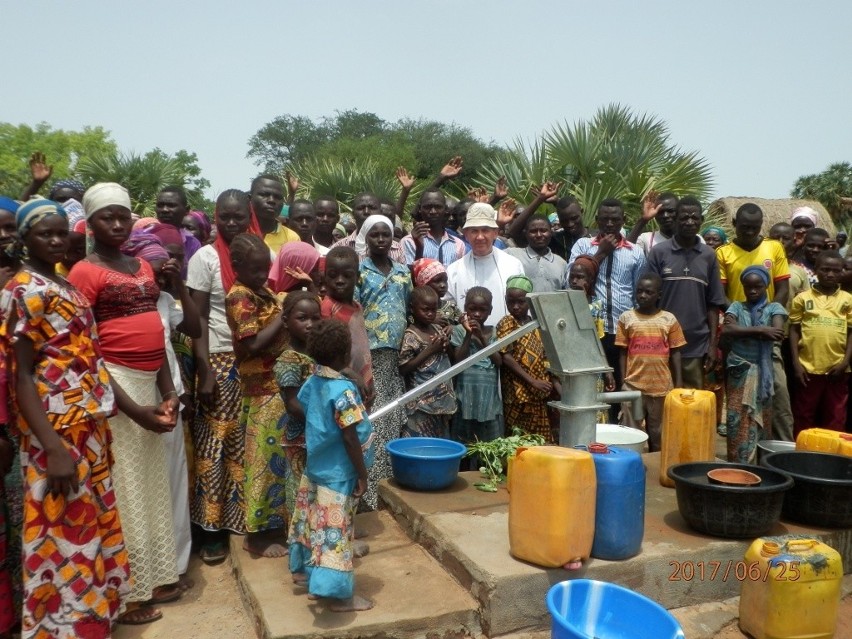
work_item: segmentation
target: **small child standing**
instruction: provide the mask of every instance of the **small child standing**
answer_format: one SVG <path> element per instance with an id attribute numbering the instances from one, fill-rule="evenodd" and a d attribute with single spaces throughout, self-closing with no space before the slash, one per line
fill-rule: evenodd
<path id="1" fill-rule="evenodd" d="M 729 346 L 726 364 L 727 429 L 727 448 L 728 462 L 756 464 L 758 440 L 771 438 L 772 400 L 774 393 L 774 379 L 772 359 L 773 342 L 780 342 L 783 338 L 787 311 L 780 303 L 769 303 L 766 295 L 771 275 L 765 267 L 754 265 L 744 269 L 740 276 L 746 302 L 734 301 L 726 311 L 722 334 Z"/>
<path id="2" fill-rule="evenodd" d="M 804 428 L 819 427 L 841 431 L 845 431 L 848 394 L 849 363 L 852 356 L 852 294 L 842 290 L 840 285 L 844 268 L 844 260 L 837 251 L 822 251 L 816 259 L 814 268 L 818 284 L 794 297 L 790 313 L 790 345 L 796 384 L 793 403 L 796 436 Z"/>
<path id="3" fill-rule="evenodd" d="M 318 363 L 314 373 L 307 379 L 297 395 L 298 402 L 305 408 L 307 459 L 296 500 L 296 511 L 291 522 L 289 538 L 289 565 L 295 583 L 306 585 L 311 596 L 334 599 L 330 609 L 336 613 L 371 609 L 374 602 L 354 594 L 353 553 L 353 517 L 357 501 L 367 490 L 367 470 L 374 453 L 372 426 L 355 384 L 341 373 L 350 361 L 351 338 L 348 327 L 340 321 L 331 319 L 318 322 L 308 335 L 307 352 Z"/>
<path id="4" fill-rule="evenodd" d="M 325 259 L 325 273 L 323 279 L 326 289 L 326 294 L 321 303 L 321 314 L 323 319 L 334 318 L 342 321 L 349 327 L 351 340 L 351 360 L 343 372 L 357 383 L 367 407 L 371 407 L 374 395 L 374 388 L 369 339 L 366 330 L 362 306 L 353 298 L 359 275 L 359 259 L 356 252 L 351 247 L 335 247 L 330 250 Z"/>
<path id="5" fill-rule="evenodd" d="M 502 358 L 498 352 L 478 361 L 456 377 L 456 388 L 459 404 L 452 427 L 453 438 L 466 445 L 475 441 L 491 441 L 503 435 L 502 404 L 498 391 L 499 368 Z M 474 286 L 467 291 L 461 323 L 453 328 L 450 339 L 452 362 L 456 363 L 481 350 L 496 340 L 494 328 L 483 324 L 492 312 L 492 292 L 484 287 Z"/>
<path id="6" fill-rule="evenodd" d="M 412 275 L 415 287 L 430 286 L 438 295 L 440 302 L 435 322 L 442 326 L 458 325 L 461 317 L 461 312 L 452 299 L 445 299 L 448 288 L 448 278 L 446 269 L 440 261 L 428 258 L 422 258 L 412 263 Z"/>
<path id="7" fill-rule="evenodd" d="M 285 495 L 287 511 L 292 518 L 295 508 L 295 498 L 304 470 L 306 459 L 305 436 L 305 411 L 297 396 L 298 392 L 304 383 L 313 372 L 315 365 L 314 361 L 307 353 L 307 341 L 313 328 L 321 320 L 320 302 L 316 294 L 306 291 L 294 291 L 288 294 L 283 305 L 282 315 L 289 337 L 288 347 L 278 358 L 274 366 L 274 373 L 286 412 L 281 418 L 283 426 L 283 445 L 289 471 L 285 480 Z"/>
<path id="8" fill-rule="evenodd" d="M 618 321 L 615 344 L 621 348 L 621 368 L 625 373 L 623 390 L 638 390 L 642 393 L 645 427 L 648 436 L 649 452 L 660 451 L 663 406 L 666 395 L 674 388 L 682 386 L 682 378 L 679 348 L 687 343 L 675 315 L 657 308 L 661 296 L 662 280 L 656 273 L 647 272 L 639 277 L 635 290 L 636 307 L 622 314 Z M 630 410 L 625 408 L 623 412 L 625 422 L 632 426 L 632 415 Z"/>
<path id="9" fill-rule="evenodd" d="M 269 250 L 259 236 L 246 233 L 235 236 L 230 245 L 231 261 L 237 279 L 226 296 L 226 315 L 233 337 L 234 349 L 242 394 L 240 426 L 245 429 L 245 476 L 246 536 L 244 547 L 248 552 L 265 557 L 280 557 L 286 554 L 285 540 L 288 516 L 284 500 L 279 498 L 285 491 L 286 464 L 281 447 L 280 415 L 285 411 L 273 371 L 274 363 L 286 346 L 287 336 L 278 300 L 266 284 L 271 262 Z"/>
<path id="10" fill-rule="evenodd" d="M 426 382 L 448 369 L 451 365 L 448 354 L 449 342 L 449 328 L 442 328 L 435 323 L 439 301 L 437 293 L 430 286 L 422 286 L 414 289 L 411 296 L 411 309 L 414 323 L 405 330 L 399 356 L 399 370 L 405 380 L 407 390 Z M 403 436 L 419 436 L 448 438 L 451 418 L 456 411 L 456 399 L 451 381 L 447 381 L 407 404 L 408 420 L 403 430 Z"/>
<path id="11" fill-rule="evenodd" d="M 511 436 L 513 429 L 518 428 L 529 433 L 543 436 L 549 445 L 558 443 L 558 434 L 553 432 L 548 412 L 547 401 L 558 384 L 548 372 L 548 363 L 540 333 L 538 329 L 525 335 L 502 350 L 501 383 L 506 434 Z M 496 339 L 502 338 L 531 321 L 527 294 L 533 292 L 533 282 L 527 276 L 517 275 L 509 278 L 506 283 L 506 305 L 509 313 L 498 322 L 496 329 Z"/>

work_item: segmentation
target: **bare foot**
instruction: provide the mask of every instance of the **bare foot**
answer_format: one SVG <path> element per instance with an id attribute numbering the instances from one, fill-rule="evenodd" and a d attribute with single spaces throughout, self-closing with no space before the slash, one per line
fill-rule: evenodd
<path id="1" fill-rule="evenodd" d="M 354 539 L 360 539 L 364 538 L 368 536 L 367 532 L 360 528 L 355 528 L 354 533 Z"/>
<path id="2" fill-rule="evenodd" d="M 306 573 L 292 573 L 292 579 L 294 584 L 303 586 L 307 585 L 308 579 Z"/>
<path id="3" fill-rule="evenodd" d="M 562 566 L 566 570 L 579 570 L 582 566 L 582 560 L 572 560 Z"/>
<path id="4" fill-rule="evenodd" d="M 329 609 L 334 612 L 342 612 L 363 611 L 368 610 L 374 607 L 374 602 L 368 599 L 356 595 L 351 598 L 344 600 L 335 600 L 329 605 Z"/>
<path id="5" fill-rule="evenodd" d="M 361 558 L 369 554 L 370 549 L 369 545 L 365 542 L 358 540 L 354 540 L 352 546 L 353 550 L 353 554 L 355 558 Z"/>
<path id="6" fill-rule="evenodd" d="M 187 574 L 179 575 L 179 580 L 177 586 L 182 592 L 186 592 L 194 587 L 195 583 Z"/>
<path id="7" fill-rule="evenodd" d="M 270 558 L 276 558 L 285 557 L 288 553 L 288 549 L 285 545 L 282 537 L 274 537 L 258 533 L 249 533 L 246 537 L 243 546 L 244 550 L 256 556 Z"/>
<path id="8" fill-rule="evenodd" d="M 308 594 L 308 596 L 307 598 L 312 601 L 317 601 L 323 598 L 318 595 L 312 594 Z"/>

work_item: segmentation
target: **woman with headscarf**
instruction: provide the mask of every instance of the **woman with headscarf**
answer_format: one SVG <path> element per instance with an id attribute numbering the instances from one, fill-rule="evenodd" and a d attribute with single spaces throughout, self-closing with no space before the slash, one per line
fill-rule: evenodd
<path id="1" fill-rule="evenodd" d="M 319 269 L 320 254 L 313 246 L 304 242 L 290 242 L 282 246 L 274 260 L 270 271 L 269 286 L 276 293 L 285 293 L 305 287 L 312 288 L 314 283 L 312 276 Z"/>
<path id="2" fill-rule="evenodd" d="M 502 350 L 502 361 L 500 372 L 506 435 L 510 436 L 515 428 L 544 437 L 548 444 L 558 444 L 557 438 L 552 430 L 546 402 L 554 391 L 554 378 L 548 371 L 548 362 L 539 330 L 535 329 Z M 533 292 L 533 282 L 525 274 L 509 277 L 506 283 L 506 303 L 509 313 L 496 324 L 496 339 L 504 337 L 532 320 L 529 310 L 528 294 Z"/>
<path id="3" fill-rule="evenodd" d="M 18 209 L 16 217 L 17 231 L 27 250 L 21 269 L 14 275 L 0 296 L 4 319 L 0 324 L 0 342 L 10 356 L 13 403 L 17 409 L 18 442 L 24 485 L 23 575 L 22 638 L 29 639 L 45 636 L 68 639 L 85 636 L 97 639 L 108 638 L 129 591 L 129 562 L 112 483 L 109 416 L 115 411 L 115 397 L 100 349 L 95 319 L 88 300 L 54 270 L 67 248 L 68 223 L 63 208 L 50 200 L 31 200 Z M 0 633 L 8 609 L 0 605 Z"/>
<path id="4" fill-rule="evenodd" d="M 202 246 L 189 262 L 187 284 L 201 317 L 201 336 L 192 342 L 197 370 L 196 413 L 192 429 L 195 464 L 195 475 L 190 507 L 191 519 L 203 532 L 200 556 L 205 563 L 212 564 L 224 561 L 228 552 L 228 532 L 244 534 L 246 530 L 244 483 L 245 430 L 240 427 L 241 394 L 232 335 L 226 316 L 226 295 L 237 279 L 231 262 L 230 243 L 239 233 L 253 232 L 248 193 L 232 189 L 222 192 L 217 199 L 215 217 L 217 232 L 214 243 Z"/>
<path id="5" fill-rule="evenodd" d="M 709 226 L 702 231 L 701 235 L 707 245 L 714 250 L 728 243 L 727 236 L 725 230 L 718 226 Z"/>
<path id="6" fill-rule="evenodd" d="M 181 263 L 171 257 L 166 247 L 152 231 L 155 226 L 166 227 L 173 235 L 167 237 L 176 240 L 178 249 L 182 249 L 179 231 L 170 225 L 154 224 L 141 231 L 133 232 L 121 248 L 123 254 L 145 261 L 151 266 L 160 288 L 157 306 L 164 332 L 166 356 L 176 392 L 182 399 L 184 392 L 180 367 L 171 341 L 173 332 L 179 329 L 197 337 L 201 332 L 199 315 L 180 276 Z M 193 586 L 187 574 L 192 542 L 189 511 L 189 494 L 188 471 L 183 422 L 179 411 L 175 428 L 162 436 L 167 452 L 170 488 L 179 580 L 177 585 L 183 592 Z M 171 291 L 181 300 L 179 305 Z"/>
<path id="7" fill-rule="evenodd" d="M 146 261 L 129 257 L 121 252 L 121 247 L 129 237 L 132 225 L 130 198 L 126 189 L 116 183 L 98 183 L 85 192 L 83 205 L 94 241 L 92 252 L 72 268 L 69 279 L 90 302 L 96 319 L 106 367 L 112 379 L 119 411 L 110 421 L 116 495 L 133 573 L 133 588 L 127 599 L 131 604 L 117 622 L 132 624 L 148 623 L 163 616 L 153 605 L 176 600 L 182 592 L 174 585 L 178 579 L 166 449 L 163 434 L 175 429 L 178 400 L 165 355 L 164 333 L 157 307 L 159 289 L 152 269 Z"/>
<path id="8" fill-rule="evenodd" d="M 774 378 L 772 360 L 773 342 L 782 340 L 787 311 L 782 305 L 767 300 L 767 288 L 770 282 L 770 272 L 762 266 L 750 266 L 742 271 L 740 278 L 745 294 L 746 302 L 734 301 L 727 310 L 722 333 L 730 348 L 726 362 L 727 420 L 727 439 L 728 461 L 751 464 L 756 463 L 757 442 L 761 439 L 771 439 L 772 405 Z"/>
<path id="9" fill-rule="evenodd" d="M 409 299 L 413 288 L 409 268 L 390 258 L 388 253 L 393 241 L 393 224 L 385 215 L 370 215 L 364 222 L 356 238 L 356 253 L 362 245 L 367 255 L 361 262 L 359 280 L 355 290 L 355 299 L 363 308 L 364 320 L 370 346 L 375 393 L 373 408 L 379 408 L 392 401 L 405 392 L 404 382 L 399 370 L 399 353 L 407 323 Z M 377 443 L 375 461 L 369 472 L 368 490 L 362 501 L 372 510 L 378 507 L 377 482 L 392 475 L 390 461 L 385 448 L 385 443 L 400 436 L 407 419 L 404 407 L 399 407 L 374 422 Z"/>
<path id="10" fill-rule="evenodd" d="M 207 244 L 210 240 L 212 230 L 212 226 L 208 217 L 203 211 L 195 210 L 191 210 L 184 217 L 182 223 L 182 228 L 192 234 L 203 245 Z"/>

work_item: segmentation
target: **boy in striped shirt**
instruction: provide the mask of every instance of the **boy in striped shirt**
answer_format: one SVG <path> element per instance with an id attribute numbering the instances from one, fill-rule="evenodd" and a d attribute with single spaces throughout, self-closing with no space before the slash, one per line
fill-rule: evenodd
<path id="1" fill-rule="evenodd" d="M 664 400 L 669 391 L 676 387 L 682 387 L 681 359 L 679 350 L 686 342 L 682 329 L 674 315 L 657 307 L 661 296 L 662 280 L 656 273 L 646 272 L 639 277 L 635 291 L 636 307 L 623 313 L 618 320 L 615 343 L 621 350 L 621 365 L 624 372 L 624 390 L 639 390 L 642 394 L 643 408 L 645 415 L 645 429 L 649 437 L 649 452 L 660 450 L 662 416 Z M 625 421 L 631 426 L 632 415 L 626 408 L 623 412 Z"/>

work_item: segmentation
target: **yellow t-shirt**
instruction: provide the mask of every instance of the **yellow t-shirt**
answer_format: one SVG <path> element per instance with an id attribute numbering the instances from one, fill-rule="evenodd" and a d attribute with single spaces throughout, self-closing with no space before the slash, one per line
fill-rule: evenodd
<path id="1" fill-rule="evenodd" d="M 847 340 L 847 331 L 852 325 L 852 294 L 839 289 L 829 296 L 813 288 L 798 294 L 793 302 L 789 317 L 791 324 L 799 324 L 801 328 L 801 339 L 799 343 L 799 359 L 804 369 L 809 373 L 823 375 L 844 358 Z"/>
<path id="2" fill-rule="evenodd" d="M 716 252 L 720 268 L 720 276 L 728 298 L 731 302 L 736 301 L 745 302 L 745 296 L 740 277 L 744 269 L 753 265 L 763 266 L 769 271 L 771 278 L 767 291 L 768 300 L 773 302 L 775 293 L 774 284 L 790 278 L 790 274 L 787 257 L 782 245 L 776 240 L 766 238 L 753 250 L 747 251 L 732 242 L 719 247 Z"/>
<path id="3" fill-rule="evenodd" d="M 300 238 L 298 234 L 284 225 L 279 224 L 276 231 L 268 233 L 264 236 L 264 241 L 274 255 L 277 255 L 281 247 L 287 243 L 300 241 Z"/>

